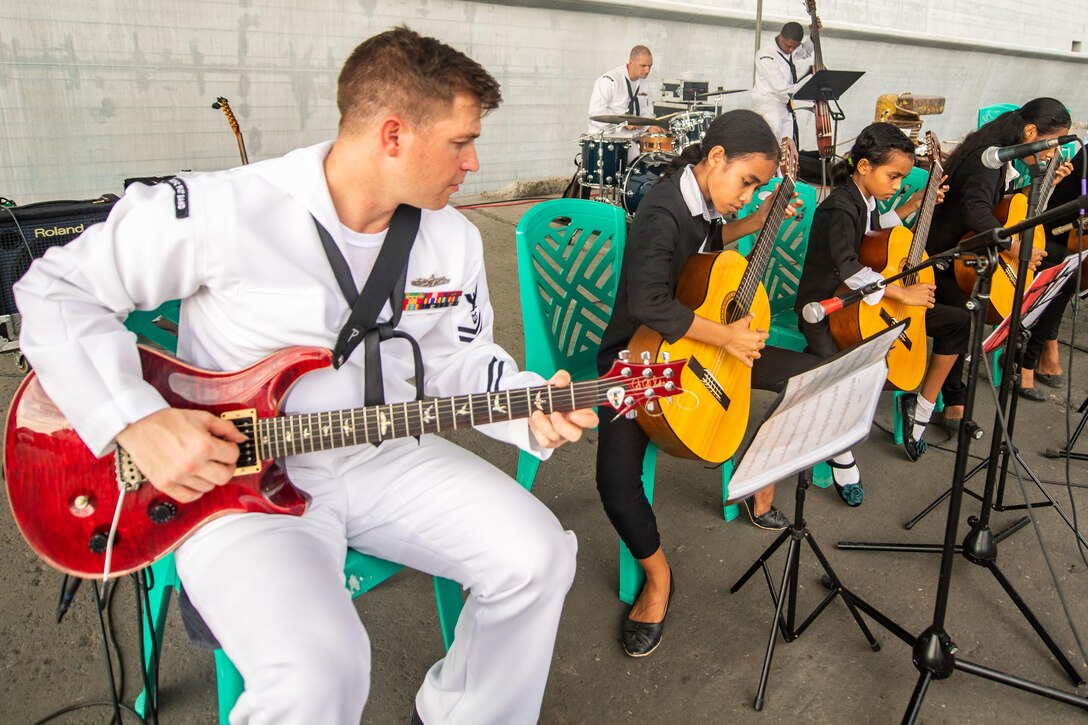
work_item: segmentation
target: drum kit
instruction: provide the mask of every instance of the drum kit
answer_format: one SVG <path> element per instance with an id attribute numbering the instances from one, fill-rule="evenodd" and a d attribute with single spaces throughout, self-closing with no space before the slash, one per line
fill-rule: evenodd
<path id="1" fill-rule="evenodd" d="M 623 207 L 628 215 L 633 216 L 646 193 L 659 180 L 675 158 L 691 145 L 702 141 L 711 123 L 718 113 L 690 108 L 656 118 L 622 114 L 593 116 L 590 120 L 609 125 L 594 133 L 578 138 L 580 149 L 577 178 L 582 187 L 590 189 L 590 199 Z M 647 132 L 637 136 L 619 133 L 624 127 L 652 126 L 668 132 Z"/>

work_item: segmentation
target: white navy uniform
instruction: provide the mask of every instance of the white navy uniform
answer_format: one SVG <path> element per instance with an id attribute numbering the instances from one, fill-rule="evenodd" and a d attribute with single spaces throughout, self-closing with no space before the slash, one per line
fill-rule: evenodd
<path id="1" fill-rule="evenodd" d="M 653 103 L 652 86 L 648 79 L 629 80 L 626 64 L 610 71 L 597 79 L 589 103 L 588 116 L 629 114 L 653 117 Z M 607 136 L 629 138 L 631 140 L 627 158 L 628 163 L 634 160 L 641 154 L 637 138 L 645 132 L 641 128 L 633 130 L 621 126 L 609 132 Z M 588 132 L 592 134 L 613 125 L 589 120 L 588 125 Z"/>
<path id="2" fill-rule="evenodd" d="M 648 79 L 630 80 L 627 73 L 627 66 L 624 64 L 608 72 L 596 80 L 589 103 L 588 116 L 629 114 L 650 117 L 654 117 L 652 85 Z M 594 133 L 610 125 L 593 121 L 588 121 L 588 133 Z"/>
<path id="3" fill-rule="evenodd" d="M 342 579 L 347 546 L 461 583 L 470 591 L 448 655 L 429 670 L 415 703 L 427 723 L 532 723 L 539 714 L 561 608 L 574 575 L 576 542 L 543 504 L 497 468 L 436 435 L 302 455 L 286 460 L 291 480 L 313 498 L 303 517 L 256 514 L 227 515 L 203 527 L 176 551 L 177 567 L 187 593 L 245 680 L 246 689 L 231 715 L 231 723 L 358 722 L 369 689 L 370 643 Z M 16 286 L 15 294 L 24 317 L 20 346 L 39 374 L 44 388 L 95 454 L 104 454 L 124 427 L 166 406 L 159 393 L 143 381 L 133 335 L 119 322 L 132 309 L 149 310 L 170 299 L 182 298 L 178 357 L 213 371 L 241 369 L 291 344 L 332 348 L 350 311 L 318 239 L 312 213 L 343 250 L 358 284 L 365 280 L 385 234 L 357 235 L 339 225 L 322 168 L 332 141 L 234 170 L 182 177 L 188 187 L 188 217 L 177 219 L 172 187 L 132 185 L 107 218 L 69 245 L 51 249 Z M 407 270 L 406 299 L 446 302 L 405 311 L 397 329 L 414 336 L 423 352 L 425 394 L 440 396 L 537 385 L 541 377 L 517 370 L 514 360 L 495 342 L 479 232 L 459 211 L 448 208 L 424 211 Z M 285 398 L 284 412 L 313 412 L 363 406 L 365 356 L 360 348 L 339 370 L 321 369 L 304 375 Z M 386 402 L 414 399 L 412 356 L 407 341 L 393 339 L 381 345 Z M 480 431 L 546 458 L 523 420 L 480 426 Z"/>
<path id="4" fill-rule="evenodd" d="M 810 39 L 806 39 L 791 54 L 784 53 L 774 40 L 755 54 L 756 77 L 752 91 L 752 109 L 764 117 L 778 138 L 794 138 L 793 118 L 790 111 L 790 96 L 805 83 L 799 80 L 804 74 L 799 63 L 813 56 L 813 46 Z"/>

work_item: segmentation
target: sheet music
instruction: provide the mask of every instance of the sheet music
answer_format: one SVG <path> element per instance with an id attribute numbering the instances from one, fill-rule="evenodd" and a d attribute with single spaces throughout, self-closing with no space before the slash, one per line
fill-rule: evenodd
<path id="1" fill-rule="evenodd" d="M 771 415 L 762 423 L 748 448 L 743 453 L 730 481 L 729 490 L 730 501 L 739 500 L 764 487 L 843 452 L 866 438 L 888 373 L 886 356 L 897 335 L 904 329 L 906 323 L 900 323 L 809 371 L 791 378 Z"/>
<path id="2" fill-rule="evenodd" d="M 1021 324 L 1026 329 L 1031 329 L 1047 306 L 1057 294 L 1067 279 L 1075 275 L 1087 251 L 1069 255 L 1061 265 L 1045 270 L 1034 277 L 1024 294 L 1024 301 L 1021 308 L 1023 316 Z M 1005 343 L 1008 332 L 1009 317 L 1006 317 L 983 342 L 983 353 L 988 354 Z"/>

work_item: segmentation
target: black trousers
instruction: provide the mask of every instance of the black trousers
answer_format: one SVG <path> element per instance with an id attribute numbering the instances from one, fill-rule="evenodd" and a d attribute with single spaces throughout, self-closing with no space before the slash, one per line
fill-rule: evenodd
<path id="1" fill-rule="evenodd" d="M 966 351 L 970 337 L 970 315 L 966 307 L 968 298 L 959 287 L 956 281 L 954 271 L 951 266 L 947 270 L 935 269 L 935 301 L 937 305 L 950 307 L 964 314 L 968 320 L 961 353 Z M 947 406 L 965 405 L 966 400 L 966 387 L 963 380 L 965 361 L 964 355 L 960 354 L 950 371 L 942 387 L 943 402 Z M 935 336 L 934 352 L 939 352 Z M 929 327 L 929 318 L 927 314 L 927 327 Z"/>
<path id="2" fill-rule="evenodd" d="M 599 427 L 596 474 L 598 491 L 607 516 L 619 535 L 636 559 L 646 559 L 660 548 L 660 537 L 652 507 L 644 493 L 642 483 L 643 459 L 649 440 L 635 420 L 622 417 L 614 421 L 608 421 L 604 414 Z M 752 387 L 756 389 L 779 391 L 789 377 L 815 367 L 821 360 L 816 356 L 773 347 L 765 347 L 753 366 Z"/>
<path id="3" fill-rule="evenodd" d="M 1067 281 L 1036 322 L 1026 345 L 1022 363 L 1023 368 L 1033 370 L 1037 367 L 1043 346 L 1046 341 L 1055 340 L 1068 303 L 1075 293 L 1077 283 L 1076 274 Z M 1047 254 L 1039 269 L 1043 269 L 1061 264 L 1070 252 L 1064 245 L 1047 243 Z"/>
<path id="4" fill-rule="evenodd" d="M 933 338 L 933 354 L 959 355 L 942 388 L 945 405 L 962 405 L 965 400 L 965 389 L 962 381 L 963 355 L 966 351 L 970 340 L 970 313 L 964 308 L 938 302 L 933 308 L 926 310 L 925 319 L 927 336 Z M 801 318 L 798 329 L 805 335 L 809 351 L 823 358 L 831 357 L 839 351 L 831 334 L 829 322 L 825 319 L 818 323 L 809 323 Z"/>

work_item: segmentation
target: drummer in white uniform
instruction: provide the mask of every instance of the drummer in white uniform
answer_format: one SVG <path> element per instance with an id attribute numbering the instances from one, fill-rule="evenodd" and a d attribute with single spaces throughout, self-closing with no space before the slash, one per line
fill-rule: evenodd
<path id="1" fill-rule="evenodd" d="M 647 80 L 653 65 L 653 56 L 645 45 L 636 45 L 631 49 L 627 63 L 611 70 L 596 80 L 589 103 L 588 117 L 623 114 L 647 117 L 652 117 L 654 93 L 652 84 Z M 608 136 L 629 138 L 633 139 L 644 132 L 662 134 L 667 132 L 662 128 L 654 125 L 642 127 L 629 125 L 607 131 Z M 588 134 L 596 134 L 615 125 L 588 120 Z M 639 154 L 638 144 L 632 141 L 627 160 L 634 160 Z"/>
<path id="2" fill-rule="evenodd" d="M 764 117 L 778 138 L 790 137 L 797 141 L 797 127 L 790 97 L 805 83 L 801 79 L 808 73 L 802 73 L 798 63 L 813 57 L 813 46 L 811 40 L 804 39 L 804 30 L 798 22 L 787 22 L 771 43 L 759 49 L 755 57 L 755 81 L 752 91 L 752 109 Z"/>

